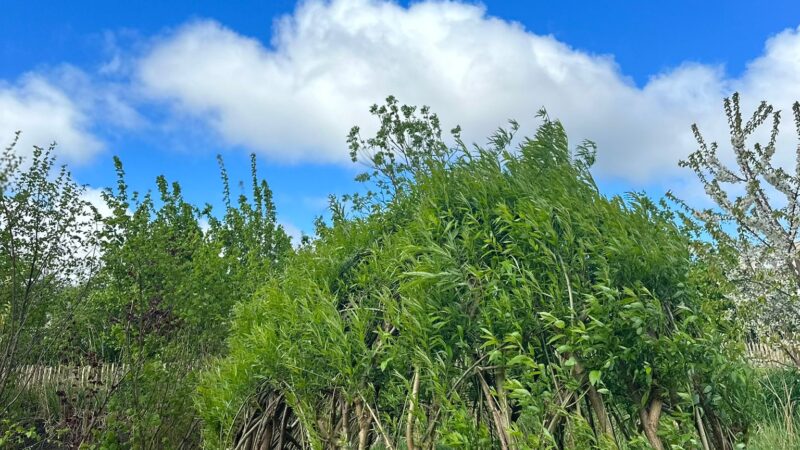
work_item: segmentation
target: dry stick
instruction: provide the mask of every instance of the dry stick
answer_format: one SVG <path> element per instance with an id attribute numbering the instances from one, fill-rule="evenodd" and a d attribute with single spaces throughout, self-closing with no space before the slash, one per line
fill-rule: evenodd
<path id="1" fill-rule="evenodd" d="M 709 408 L 708 408 L 706 416 L 708 419 L 711 426 L 715 441 L 719 442 L 718 443 L 717 447 L 723 450 L 728 450 L 732 447 L 725 438 L 725 434 L 719 419 L 713 411 Z"/>
<path id="2" fill-rule="evenodd" d="M 307 448 L 300 442 L 304 439 L 302 434 L 297 438 L 288 432 L 285 436 L 286 440 L 290 442 L 287 442 L 294 445 L 298 448 L 300 449 Z M 281 449 L 285 448 L 286 447 L 282 447 Z M 300 439 L 300 441 L 297 440 Z"/>
<path id="3" fill-rule="evenodd" d="M 503 426 L 503 422 L 487 384 L 482 374 L 479 374 L 478 377 L 488 406 L 492 414 L 502 450 L 507 450 L 509 449 L 506 432 Z"/>
<path id="4" fill-rule="evenodd" d="M 261 448 L 265 450 L 272 448 L 272 444 L 276 421 L 273 414 L 270 418 L 268 427 L 266 429 L 262 442 Z"/>
<path id="5" fill-rule="evenodd" d="M 349 423 L 349 418 L 350 412 L 349 408 L 349 404 L 342 396 L 341 407 L 341 415 L 340 419 L 341 427 L 341 431 L 343 438 L 345 442 L 350 442 Z"/>
<path id="6" fill-rule="evenodd" d="M 584 372 L 584 382 L 586 382 L 587 387 L 587 397 L 590 405 L 597 418 L 603 434 L 611 438 L 615 443 L 616 441 L 614 434 L 613 427 L 603 400 L 600 394 L 592 384 L 586 381 L 585 374 Z M 576 367 L 580 367 L 580 364 L 576 364 Z M 583 371 L 582 366 L 579 370 Z"/>
<path id="7" fill-rule="evenodd" d="M 594 431 L 595 437 L 599 437 L 597 433 L 597 426 L 596 422 L 597 420 L 594 416 L 590 402 L 588 396 L 584 396 L 585 405 L 587 412 L 586 417 L 589 423 L 590 428 Z"/>
<path id="8" fill-rule="evenodd" d="M 265 433 L 267 432 L 267 428 L 268 416 L 263 414 L 258 421 L 258 430 L 252 437 L 250 445 L 250 449 L 256 449 L 259 447 L 259 443 L 263 443 Z"/>
<path id="9" fill-rule="evenodd" d="M 188 440 L 191 434 L 194 430 L 199 421 L 197 418 L 193 419 L 191 425 L 189 429 L 180 442 L 178 448 L 183 450 L 185 443 L 189 441 Z"/>
<path id="10" fill-rule="evenodd" d="M 268 407 L 263 409 L 260 417 L 247 429 L 247 425 L 244 426 L 247 430 L 239 440 L 237 448 L 241 447 L 246 449 L 246 448 L 255 446 L 260 441 L 265 429 L 265 424 L 268 419 L 273 420 L 272 415 L 266 413 L 270 405 L 266 405 Z M 252 446 L 248 443 L 252 443 Z"/>
<path id="11" fill-rule="evenodd" d="M 429 418 L 429 423 L 426 429 L 422 439 L 423 447 L 429 450 L 433 449 L 435 443 L 436 435 L 435 431 L 437 430 L 435 420 L 438 419 L 430 420 Z M 438 416 L 441 410 L 441 405 L 438 400 L 434 400 L 432 405 L 430 409 L 434 413 L 428 417 L 438 418 Z"/>
<path id="12" fill-rule="evenodd" d="M 401 426 L 397 426 L 393 437 L 395 442 L 399 442 L 400 440 L 400 436 L 403 431 L 403 430 Z M 408 406 L 408 402 L 404 401 L 398 417 L 401 418 L 406 416 L 406 410 Z M 410 393 L 407 395 L 410 396 Z"/>
<path id="13" fill-rule="evenodd" d="M 328 427 L 327 440 L 332 443 L 336 442 L 338 434 L 339 427 L 339 423 L 337 417 L 337 413 L 339 409 L 338 402 L 337 394 L 335 388 L 330 395 L 330 408 L 327 429 Z"/>
<path id="14" fill-rule="evenodd" d="M 559 423 L 563 420 L 564 416 L 559 413 L 557 413 L 550 421 L 547 427 L 548 434 L 552 434 Z M 567 392 L 566 396 L 563 398 L 560 409 L 565 409 L 571 401 L 574 394 L 573 392 Z"/>
<path id="15" fill-rule="evenodd" d="M 337 418 L 337 414 L 339 410 L 339 401 L 335 388 L 331 395 L 331 399 L 330 424 L 330 442 L 336 442 L 338 435 L 339 427 L 339 423 Z"/>
<path id="16" fill-rule="evenodd" d="M 233 418 L 225 436 L 223 436 L 223 430 L 220 430 L 220 439 L 223 440 L 232 435 L 234 426 L 239 417 L 245 410 L 245 408 L 249 407 L 248 402 L 256 396 L 261 394 L 260 388 L 253 393 L 249 395 L 241 404 L 239 408 Z M 246 430 L 246 424 L 245 427 Z"/>
<path id="17" fill-rule="evenodd" d="M 793 362 L 797 367 L 800 367 L 800 361 L 792 351 L 787 347 L 783 341 L 779 341 L 779 344 L 781 348 L 784 352 Z"/>
<path id="18" fill-rule="evenodd" d="M 361 398 L 371 415 L 386 445 L 389 450 L 395 450 L 394 447 L 386 434 L 384 429 L 379 419 L 362 394 Z"/>
<path id="19" fill-rule="evenodd" d="M 624 426 L 625 422 L 623 421 L 618 409 L 614 407 L 613 403 L 610 410 L 613 417 L 614 417 L 623 436 L 626 440 L 630 440 L 631 438 L 629 433 L 626 427 Z M 618 441 L 617 446 L 621 447 Z"/>
<path id="20" fill-rule="evenodd" d="M 284 439 L 287 434 L 286 431 L 286 420 L 288 409 L 288 405 L 285 401 L 283 404 L 283 409 L 281 421 L 279 427 L 279 439 L 277 449 L 282 450 L 284 449 Z"/>
<path id="21" fill-rule="evenodd" d="M 712 446 L 722 450 L 728 450 L 732 448 L 731 443 L 726 438 L 726 434 L 718 417 L 715 413 L 712 407 L 708 404 L 702 391 L 698 390 L 697 393 L 699 395 L 700 403 L 703 407 L 704 417 L 706 419 L 711 430 Z"/>
<path id="22" fill-rule="evenodd" d="M 560 414 L 560 410 L 565 410 L 569 405 L 573 398 L 574 392 L 562 389 L 554 372 L 548 363 L 548 370 L 549 370 L 551 379 L 555 385 L 556 390 L 560 397 L 562 393 L 566 393 L 562 400 L 559 411 L 557 411 L 555 416 L 552 417 L 547 427 L 548 434 L 552 435 L 557 427 L 566 417 Z M 580 401 L 580 397 L 574 401 L 576 402 Z"/>
<path id="23" fill-rule="evenodd" d="M 266 448 L 272 448 L 272 442 L 275 432 L 275 428 L 277 424 L 277 409 L 283 400 L 283 394 L 269 401 L 266 406 L 262 411 L 262 415 L 265 417 L 269 417 L 269 426 L 266 432 L 266 436 L 263 438 L 264 442 L 268 447 Z"/>
<path id="24" fill-rule="evenodd" d="M 406 441 L 408 450 L 415 450 L 414 439 L 414 412 L 417 400 L 419 390 L 420 380 L 419 368 L 415 367 L 411 397 L 409 401 L 409 405 L 406 428 Z"/>
<path id="25" fill-rule="evenodd" d="M 574 323 L 575 314 L 573 294 L 569 277 L 566 267 L 560 255 L 556 255 L 561 266 L 566 283 L 567 290 L 568 294 L 571 317 L 571 321 L 573 325 Z"/>
<path id="26" fill-rule="evenodd" d="M 236 445 L 235 449 L 245 449 L 249 446 L 247 444 L 250 436 L 257 428 L 257 423 L 250 426 L 245 425 L 245 429 L 246 431 L 239 439 Z"/>
<path id="27" fill-rule="evenodd" d="M 361 406 L 361 402 L 356 402 L 355 405 L 356 416 L 356 420 L 359 430 L 358 437 L 359 445 L 359 449 L 363 448 L 362 447 L 362 441 L 366 441 L 367 431 L 366 425 L 364 421 L 364 417 L 366 414 L 363 407 Z"/>
<path id="28" fill-rule="evenodd" d="M 495 370 L 495 382 L 496 392 L 498 397 L 497 402 L 499 412 L 504 425 L 504 429 L 508 430 L 510 427 L 509 407 L 504 387 L 505 381 L 505 371 L 503 367 L 501 367 Z"/>

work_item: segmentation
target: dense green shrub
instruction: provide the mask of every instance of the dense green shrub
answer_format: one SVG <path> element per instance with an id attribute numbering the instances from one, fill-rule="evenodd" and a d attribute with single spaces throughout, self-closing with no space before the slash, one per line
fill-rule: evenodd
<path id="1" fill-rule="evenodd" d="M 253 155 L 251 196 L 242 195 L 232 204 L 227 173 L 221 164 L 225 211 L 217 217 L 186 202 L 177 183 L 168 184 L 162 176 L 157 179 L 158 197 L 128 193 L 121 164 L 117 161 L 119 181 L 116 191 L 107 190 L 105 199 L 114 214 L 106 222 L 103 256 L 104 266 L 94 281 L 100 286 L 86 305 L 79 329 L 96 331 L 80 334 L 97 342 L 92 348 L 104 354 L 105 359 L 127 365 L 128 370 L 108 403 L 108 420 L 104 428 L 104 445 L 115 443 L 126 448 L 171 448 L 199 446 L 200 423 L 191 401 L 197 371 L 204 367 L 208 358 L 220 354 L 229 325 L 229 314 L 235 303 L 250 297 L 259 285 L 280 267 L 281 261 L 291 251 L 290 240 L 277 223 L 269 187 L 258 179 Z M 201 229 L 201 218 L 208 221 L 208 230 Z"/>
<path id="2" fill-rule="evenodd" d="M 722 271 L 690 254 L 690 239 L 677 227 L 671 214 L 641 195 L 607 198 L 599 193 L 588 170 L 595 156 L 589 143 L 572 152 L 561 124 L 547 118 L 532 139 L 522 139 L 518 150 L 510 151 L 516 126 L 496 132 L 486 148 L 467 149 L 457 137 L 454 149 L 443 144 L 438 119 L 426 109 L 400 108 L 392 97 L 385 106 L 373 108 L 382 126 L 374 138 L 363 140 L 355 129 L 350 138 L 353 155 L 365 157 L 374 170 L 361 177 L 375 192 L 349 198 L 350 203 L 334 203 L 331 225 L 319 224 L 319 239 L 297 251 L 283 274 L 265 283 L 253 299 L 237 306 L 227 356 L 205 373 L 196 400 L 205 422 L 205 442 L 216 447 L 284 444 L 291 447 L 464 448 L 620 447 L 701 447 L 703 441 L 721 450 L 744 438 L 750 421 L 745 405 L 753 390 L 736 341 L 738 331 L 725 318 L 729 308 Z"/>
<path id="3" fill-rule="evenodd" d="M 118 186 L 103 193 L 110 215 L 101 218 L 81 196 L 83 192 L 64 169 L 53 174 L 54 159 L 49 151 L 38 149 L 28 166 L 8 149 L 0 163 L 0 273 L 21 286 L 0 285 L 0 416 L 7 420 L 0 424 L 0 444 L 52 448 L 191 448 L 199 446 L 201 425 L 192 401 L 198 373 L 210 359 L 223 353 L 233 304 L 247 298 L 278 269 L 292 249 L 289 238 L 277 222 L 269 188 L 257 175 L 253 156 L 251 190 L 232 201 L 227 173 L 221 166 L 225 210 L 214 215 L 209 206 L 201 209 L 184 200 L 179 185 L 158 177 L 156 194 L 129 192 L 120 160 L 116 160 Z M 27 384 L 26 374 L 57 371 L 67 374 L 56 382 Z M 79 375 L 91 367 L 95 374 L 113 364 L 117 373 L 111 382 Z M 34 288 L 25 293 L 24 282 Z"/>

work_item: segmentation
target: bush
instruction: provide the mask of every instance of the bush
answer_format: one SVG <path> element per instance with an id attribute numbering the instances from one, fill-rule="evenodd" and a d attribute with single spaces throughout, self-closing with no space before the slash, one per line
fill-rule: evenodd
<path id="1" fill-rule="evenodd" d="M 752 395 L 735 328 L 724 319 L 730 307 L 720 269 L 691 255 L 689 237 L 675 225 L 675 217 L 642 195 L 608 198 L 599 193 L 588 170 L 595 156 L 589 143 L 571 152 L 562 125 L 547 118 L 532 139 L 523 139 L 517 151 L 509 150 L 516 126 L 496 132 L 488 147 L 469 151 L 462 143 L 451 149 L 442 142 L 438 119 L 426 109 L 399 107 L 391 97 L 385 106 L 372 108 L 382 126 L 374 138 L 363 140 L 355 129 L 349 138 L 354 156 L 366 157 L 373 170 L 360 178 L 376 191 L 333 203 L 332 225 L 319 224 L 319 239 L 301 249 L 278 278 L 267 282 L 252 300 L 237 306 L 227 356 L 204 374 L 196 400 L 205 422 L 205 442 L 217 447 L 290 444 L 300 447 L 518 448 L 565 447 L 699 447 L 704 440 L 717 448 L 729 448 L 746 434 L 750 420 L 746 404 Z"/>

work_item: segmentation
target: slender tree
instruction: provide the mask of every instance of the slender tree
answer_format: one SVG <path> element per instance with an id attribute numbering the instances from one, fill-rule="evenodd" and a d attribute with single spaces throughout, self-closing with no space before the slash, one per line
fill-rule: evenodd
<path id="1" fill-rule="evenodd" d="M 30 160 L 25 160 L 14 150 L 20 133 L 0 157 L 0 416 L 4 416 L 14 404 L 20 392 L 10 388 L 16 383 L 22 382 L 18 368 L 22 364 L 35 364 L 40 362 L 48 349 L 41 344 L 51 334 L 58 333 L 63 323 L 54 319 L 53 312 L 59 308 L 66 308 L 59 316 L 66 318 L 78 302 L 86 296 L 85 282 L 97 268 L 98 216 L 93 206 L 83 198 L 84 188 L 76 183 L 64 166 L 57 168 L 54 154 L 55 144 L 47 148 L 35 147 Z"/>
<path id="2" fill-rule="evenodd" d="M 794 151 L 796 155 L 795 167 L 790 170 L 780 166 L 776 160 L 781 112 L 774 109 L 772 105 L 762 101 L 746 121 L 741 111 L 739 94 L 735 93 L 723 102 L 730 132 L 730 147 L 733 164 L 723 162 L 727 159 L 716 142 L 707 142 L 696 124 L 691 126 L 699 148 L 680 164 L 692 170 L 714 203 L 714 208 L 696 209 L 687 206 L 692 218 L 702 226 L 702 230 L 736 258 L 730 269 L 730 280 L 738 289 L 737 297 L 740 314 L 746 318 L 752 330 L 763 337 L 795 338 L 800 330 L 800 248 L 798 241 L 800 226 L 800 144 Z M 764 126 L 770 127 L 766 143 L 753 142 L 754 136 Z M 794 103 L 792 110 L 796 130 L 800 135 L 800 103 Z"/>

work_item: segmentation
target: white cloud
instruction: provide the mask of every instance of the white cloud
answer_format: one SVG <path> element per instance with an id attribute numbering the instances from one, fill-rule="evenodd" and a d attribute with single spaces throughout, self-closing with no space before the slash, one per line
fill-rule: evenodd
<path id="1" fill-rule="evenodd" d="M 45 147 L 54 141 L 58 143 L 58 154 L 70 161 L 78 163 L 85 162 L 102 149 L 102 142 L 89 131 L 90 119 L 75 101 L 59 87 L 40 74 L 30 73 L 21 77 L 16 83 L 0 82 L 0 142 L 4 147 L 11 143 L 16 131 L 22 131 L 22 136 L 16 150 L 23 154 L 28 154 L 33 145 Z"/>
<path id="2" fill-rule="evenodd" d="M 62 91 L 66 92 L 77 108 L 91 118 L 93 125 L 109 125 L 119 129 L 135 129 L 145 125 L 146 121 L 134 107 L 130 99 L 130 85 L 110 81 L 106 78 L 94 77 L 86 72 L 70 65 L 62 65 L 47 73 L 52 83 L 57 84 Z M 102 67 L 98 73 L 103 74 Z"/>
<path id="3" fill-rule="evenodd" d="M 107 218 L 113 216 L 113 211 L 111 210 L 103 197 L 103 189 L 94 188 L 90 187 L 86 187 L 81 197 L 83 201 L 87 201 L 93 205 L 97 210 L 101 217 Z"/>
<path id="4" fill-rule="evenodd" d="M 462 124 L 469 139 L 481 141 L 508 118 L 516 118 L 531 127 L 533 114 L 542 106 L 565 124 L 574 143 L 588 137 L 600 145 L 597 173 L 642 185 L 685 175 L 676 162 L 695 148 L 689 125 L 698 121 L 711 137 L 723 140 L 727 137 L 720 99 L 738 88 L 747 99 L 800 99 L 800 34 L 795 30 L 786 31 L 768 41 L 764 54 L 753 61 L 739 79 L 726 78 L 723 68 L 689 63 L 654 77 L 641 89 L 624 76 L 611 57 L 586 54 L 548 36 L 537 35 L 514 23 L 487 16 L 484 7 L 454 2 L 420 2 L 406 8 L 390 2 L 367 0 L 304 1 L 293 14 L 277 21 L 270 46 L 209 21 L 192 22 L 157 40 L 139 62 L 137 79 L 146 94 L 169 102 L 180 112 L 204 119 L 229 144 L 249 147 L 281 161 L 339 162 L 347 159 L 344 137 L 352 124 L 371 125 L 367 108 L 392 93 L 407 104 L 427 104 L 443 118 L 445 125 Z"/>
<path id="5" fill-rule="evenodd" d="M 209 232 L 210 228 L 210 224 L 207 218 L 205 217 L 199 217 L 198 220 L 198 224 L 200 228 L 204 234 Z"/>
<path id="6" fill-rule="evenodd" d="M 281 221 L 280 225 L 283 229 L 290 239 L 293 246 L 298 246 L 300 245 L 303 234 L 302 230 L 293 224 L 285 221 Z"/>

